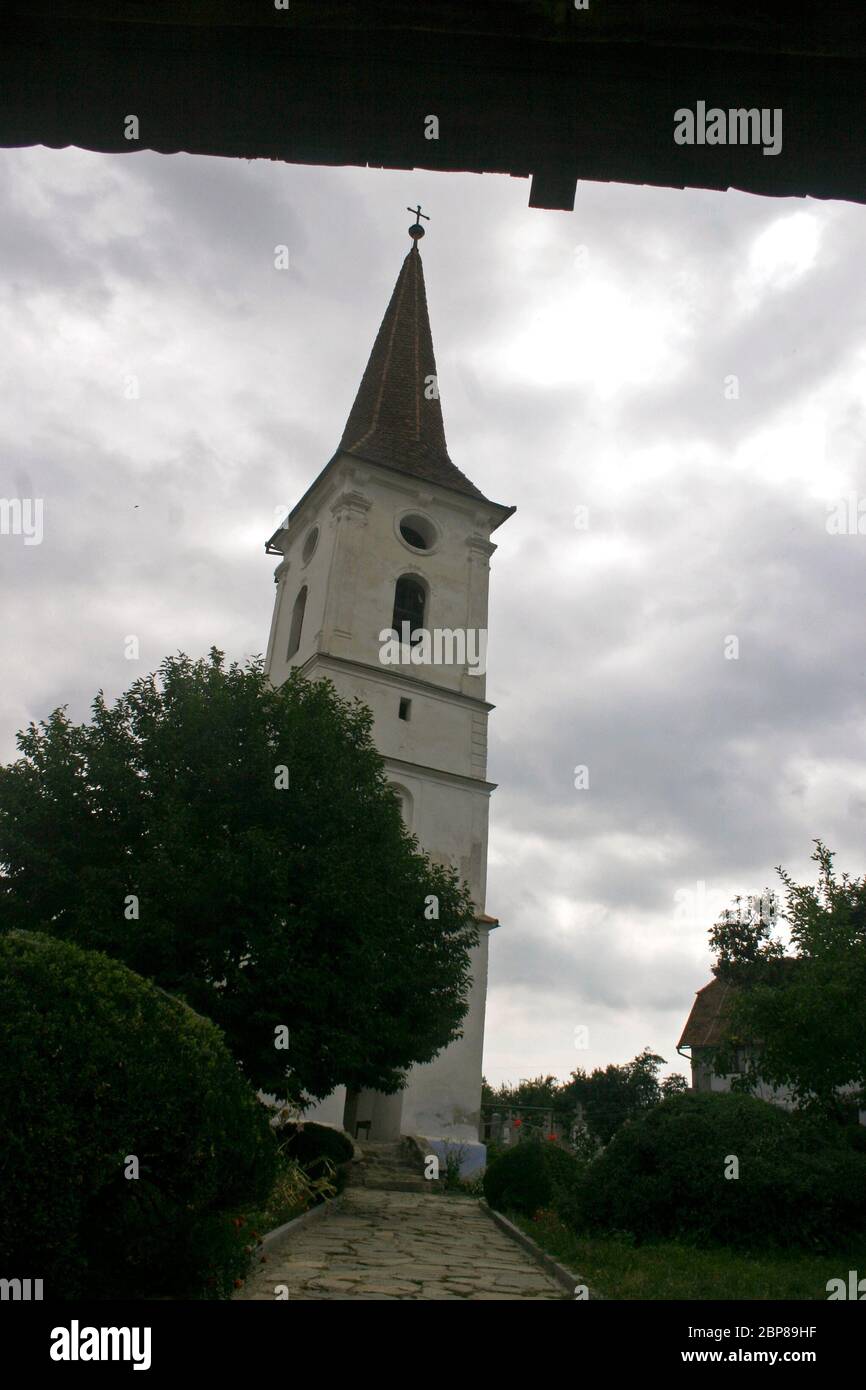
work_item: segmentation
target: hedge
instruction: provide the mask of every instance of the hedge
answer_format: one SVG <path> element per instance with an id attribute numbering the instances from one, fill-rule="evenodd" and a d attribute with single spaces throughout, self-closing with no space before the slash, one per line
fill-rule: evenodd
<path id="1" fill-rule="evenodd" d="M 322 1177 L 326 1171 L 326 1159 L 337 1169 L 352 1159 L 354 1151 L 352 1143 L 346 1134 L 336 1129 L 310 1121 L 299 1125 L 290 1122 L 280 1127 L 277 1132 L 278 1141 L 285 1154 L 300 1164 L 312 1179 Z"/>
<path id="2" fill-rule="evenodd" d="M 866 1156 L 852 1149 L 837 1126 L 822 1130 L 802 1117 L 746 1094 L 688 1093 L 672 1097 L 624 1126 L 586 1170 L 570 1220 L 578 1228 L 628 1233 L 638 1241 L 673 1238 L 752 1249 L 786 1245 L 829 1251 L 866 1230 Z"/>
<path id="3" fill-rule="evenodd" d="M 224 1297 L 249 1262 L 231 1213 L 268 1195 L 276 1167 L 276 1145 L 266 1116 L 227 1049 L 219 1029 L 182 1003 L 110 958 L 46 936 L 15 931 L 0 937 L 0 1129 L 3 1135 L 3 1160 L 0 1164 L 0 1265 L 8 1277 L 42 1277 L 46 1298 Z"/>
<path id="4" fill-rule="evenodd" d="M 487 1167 L 483 1180 L 484 1196 L 490 1207 L 503 1213 L 513 1211 L 532 1217 L 540 1209 L 562 1210 L 569 1203 L 582 1171 L 582 1164 L 573 1156 L 550 1141 L 527 1139 L 506 1151 Z"/>

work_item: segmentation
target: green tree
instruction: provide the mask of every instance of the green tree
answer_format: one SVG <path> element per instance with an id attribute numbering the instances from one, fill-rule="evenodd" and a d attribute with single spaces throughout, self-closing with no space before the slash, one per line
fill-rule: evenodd
<path id="1" fill-rule="evenodd" d="M 482 1098 L 484 1102 L 496 1105 L 503 1109 L 518 1112 L 520 1135 L 523 1139 L 548 1133 L 549 1127 L 549 1116 L 568 1126 L 573 1116 L 573 1104 L 562 1099 L 562 1085 L 555 1076 L 550 1074 L 520 1081 L 516 1086 L 504 1083 L 494 1090 L 483 1081 Z"/>
<path id="2" fill-rule="evenodd" d="M 686 1077 L 678 1073 L 674 1073 L 662 1079 L 660 1086 L 661 1098 L 666 1099 L 672 1096 L 685 1093 L 690 1089 Z"/>
<path id="3" fill-rule="evenodd" d="M 495 1089 L 490 1088 L 484 1079 L 482 1083 L 484 1101 L 514 1108 L 521 1106 L 534 1107 L 558 1108 L 562 1086 L 555 1076 L 547 1075 L 521 1081 L 516 1086 L 505 1082 Z"/>
<path id="4" fill-rule="evenodd" d="M 402 825 L 399 806 L 372 741 L 370 711 L 340 699 L 328 681 L 308 682 L 295 673 L 277 690 L 264 675 L 261 659 L 225 667 L 223 654 L 213 648 L 208 659 L 167 658 L 156 673 L 140 679 L 111 707 L 99 693 L 88 724 L 75 725 L 62 708 L 18 736 L 20 759 L 0 772 L 0 929 L 34 929 L 113 955 L 218 1023 L 253 1085 L 291 1099 L 326 1095 L 336 1084 L 393 1091 L 409 1065 L 430 1060 L 460 1032 L 470 989 L 470 952 L 478 933 L 468 892 L 452 871 L 430 864 Z"/>
<path id="5" fill-rule="evenodd" d="M 788 1087 L 800 1104 L 825 1115 L 845 1116 L 856 1103 L 863 1104 L 866 1070 L 866 880 L 835 874 L 832 853 L 818 840 L 812 857 L 818 866 L 818 884 L 798 885 L 782 867 L 777 869 L 785 889 L 785 908 L 779 913 L 772 898 L 740 900 L 709 933 L 716 956 L 714 973 L 732 985 L 727 1040 L 714 1057 L 714 1069 L 723 1073 L 741 1071 L 735 1086 L 753 1090 L 759 1079 L 778 1087 Z M 786 922 L 790 935 L 790 952 L 775 932 L 778 916 Z M 839 1092 L 846 1085 L 858 1088 L 845 1099 Z"/>
<path id="6" fill-rule="evenodd" d="M 596 1068 L 589 1075 L 582 1069 L 575 1070 L 564 1090 L 573 1103 L 581 1106 L 587 1131 L 600 1143 L 606 1145 L 621 1125 L 659 1103 L 664 1096 L 686 1089 L 685 1079 L 677 1074 L 660 1083 L 658 1077 L 659 1068 L 666 1060 L 646 1048 L 629 1063 Z"/>

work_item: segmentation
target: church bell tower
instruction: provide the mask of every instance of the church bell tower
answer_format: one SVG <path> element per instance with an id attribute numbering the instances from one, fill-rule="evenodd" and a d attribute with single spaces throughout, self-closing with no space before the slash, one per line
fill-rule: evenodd
<path id="1" fill-rule="evenodd" d="M 474 953 L 472 995 L 461 1037 L 430 1062 L 411 1068 L 403 1091 L 391 1097 L 370 1090 L 347 1095 L 342 1087 L 306 1114 L 373 1140 L 393 1140 L 401 1134 L 478 1141 L 489 931 L 498 924 L 485 910 L 489 798 L 495 786 L 486 780 L 487 725 L 486 672 L 488 585 L 493 533 L 515 510 L 488 499 L 451 461 L 446 443 L 419 246 L 423 232 L 418 208 L 412 237 L 337 450 L 266 545 L 279 559 L 266 670 L 276 685 L 296 666 L 310 679 L 328 677 L 342 697 L 359 699 L 373 711 L 375 742 L 402 803 L 404 821 L 432 860 L 454 866 L 469 888 L 476 909 L 480 941 Z M 388 643 L 392 628 L 405 640 Z"/>

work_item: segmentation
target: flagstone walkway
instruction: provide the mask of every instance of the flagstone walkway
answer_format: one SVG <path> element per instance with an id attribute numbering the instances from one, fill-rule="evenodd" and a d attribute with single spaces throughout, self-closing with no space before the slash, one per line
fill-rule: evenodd
<path id="1" fill-rule="evenodd" d="M 286 1288 L 289 1300 L 361 1299 L 366 1300 L 563 1300 L 569 1296 L 523 1249 L 500 1230 L 473 1199 L 422 1192 L 389 1191 L 350 1186 L 341 1199 L 339 1207 L 268 1248 L 265 1263 L 259 1263 L 235 1298 L 243 1300 L 286 1299 Z"/>

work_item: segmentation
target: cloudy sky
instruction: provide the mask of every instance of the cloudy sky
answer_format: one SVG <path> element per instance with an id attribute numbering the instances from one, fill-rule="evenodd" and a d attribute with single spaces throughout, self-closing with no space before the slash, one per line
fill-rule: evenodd
<path id="1" fill-rule="evenodd" d="M 581 183 L 574 214 L 528 209 L 528 182 L 505 177 L 322 169 L 143 152 L 114 156 L 39 148 L 1 151 L 0 286 L 1 498 L 44 498 L 42 544 L 0 534 L 3 617 L 0 759 L 15 757 L 15 731 L 63 702 L 81 720 L 98 687 L 112 697 L 174 650 L 200 655 L 214 642 L 235 658 L 265 651 L 274 589 L 263 543 L 335 449 L 408 242 L 406 206 L 420 200 L 432 218 L 422 246 L 448 442 L 453 459 L 488 496 L 517 506 L 493 557 L 488 686 L 493 801 L 487 908 L 503 922 L 493 936 L 485 1072 L 493 1082 L 626 1061 L 647 1044 L 684 1071 L 674 1047 L 696 990 L 711 978 L 706 932 L 719 906 L 775 882 L 775 864 L 809 877 L 811 842 L 818 835 L 838 851 L 838 867 L 863 874 L 866 779 L 864 536 L 856 533 L 856 500 L 865 495 L 866 299 L 862 269 L 866 209 L 838 203 Z M 289 270 L 274 269 L 274 246 L 289 247 Z M 140 662 L 123 657 L 128 635 L 139 637 Z M 574 788 L 577 766 L 588 767 L 589 787 Z"/>

